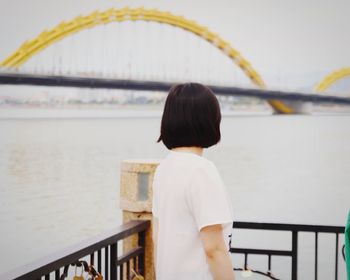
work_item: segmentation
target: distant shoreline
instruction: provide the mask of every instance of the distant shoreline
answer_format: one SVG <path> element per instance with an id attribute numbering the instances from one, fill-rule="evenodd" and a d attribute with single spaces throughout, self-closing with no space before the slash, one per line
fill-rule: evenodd
<path id="1" fill-rule="evenodd" d="M 154 108 L 107 108 L 109 109 L 101 108 L 86 108 L 82 109 L 78 108 L 0 108 L 0 120 L 33 119 L 109 119 L 114 118 L 118 119 L 143 118 L 160 118 L 162 115 L 162 110 Z M 271 110 L 262 110 L 259 108 L 256 110 L 245 108 L 241 108 L 234 111 L 232 110 L 222 110 L 222 117 L 243 117 L 266 116 L 275 116 Z M 306 116 L 346 116 L 350 115 L 349 111 L 334 110 L 334 111 L 321 110 L 314 110 L 311 114 L 306 114 Z M 277 116 L 283 116 L 282 114 Z"/>
<path id="2" fill-rule="evenodd" d="M 91 118 L 103 119 L 104 118 L 160 118 L 162 115 L 162 110 L 149 110 L 141 108 L 136 109 L 132 108 L 114 109 L 82 109 L 38 108 L 5 108 L 0 108 L 0 119 L 52 119 Z M 271 111 L 259 111 L 247 110 L 227 111 L 223 110 L 222 113 L 223 117 L 232 116 L 267 116 L 272 115 Z"/>

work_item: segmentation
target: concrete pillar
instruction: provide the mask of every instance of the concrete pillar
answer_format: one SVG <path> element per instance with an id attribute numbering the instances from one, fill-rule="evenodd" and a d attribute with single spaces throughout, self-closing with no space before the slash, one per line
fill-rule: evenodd
<path id="1" fill-rule="evenodd" d="M 123 211 L 123 223 L 126 223 L 131 220 L 145 219 L 150 220 L 152 225 L 153 223 L 151 209 L 152 211 L 152 184 L 155 170 L 159 163 L 157 160 L 124 160 L 121 164 L 120 204 L 120 206 Z M 155 278 L 154 274 L 153 251 L 152 230 L 152 226 L 146 233 L 145 264 L 145 280 L 154 280 Z M 122 250 L 127 251 L 137 246 L 138 239 L 137 236 L 131 236 L 124 241 Z"/>

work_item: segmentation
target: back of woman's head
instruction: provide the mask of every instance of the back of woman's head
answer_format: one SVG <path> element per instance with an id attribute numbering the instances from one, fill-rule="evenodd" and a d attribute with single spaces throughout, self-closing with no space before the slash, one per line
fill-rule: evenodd
<path id="1" fill-rule="evenodd" d="M 174 86 L 171 88 L 165 103 L 161 124 L 161 131 L 160 136 L 157 142 L 162 141 L 168 149 L 179 147 L 188 147 L 193 146 L 207 148 L 216 144 L 220 141 L 221 136 L 220 129 L 221 116 L 219 103 L 213 92 L 207 87 L 198 83 L 187 83 Z"/>

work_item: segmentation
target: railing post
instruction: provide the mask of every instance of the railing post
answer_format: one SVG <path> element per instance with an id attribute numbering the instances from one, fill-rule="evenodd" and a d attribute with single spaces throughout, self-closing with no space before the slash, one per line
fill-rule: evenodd
<path id="1" fill-rule="evenodd" d="M 297 269 L 298 261 L 298 232 L 296 231 L 292 231 L 292 275 L 291 279 L 293 280 L 297 280 L 297 275 L 298 267 Z"/>
<path id="2" fill-rule="evenodd" d="M 141 255 L 139 259 L 139 269 L 141 274 L 144 274 L 145 270 L 145 250 Z M 145 232 L 140 232 L 138 235 L 138 244 L 139 246 L 144 248 L 145 246 Z"/>
<path id="3" fill-rule="evenodd" d="M 132 160 L 124 160 L 121 165 L 120 203 L 120 207 L 123 211 L 123 224 L 131 220 L 150 220 L 152 223 L 152 184 L 155 170 L 159 163 L 158 161 Z M 131 236 L 123 241 L 123 250 L 127 251 L 134 247 L 141 246 L 145 248 L 144 254 L 139 258 L 139 267 L 145 277 L 145 280 L 151 280 L 155 279 L 154 275 L 153 249 L 152 230 L 152 226 L 145 232 L 141 233 L 137 236 Z"/>
<path id="4" fill-rule="evenodd" d="M 118 253 L 117 244 L 112 244 L 110 247 L 110 279 L 113 280 L 117 280 L 117 259 Z M 121 278 L 120 280 L 122 280 Z"/>

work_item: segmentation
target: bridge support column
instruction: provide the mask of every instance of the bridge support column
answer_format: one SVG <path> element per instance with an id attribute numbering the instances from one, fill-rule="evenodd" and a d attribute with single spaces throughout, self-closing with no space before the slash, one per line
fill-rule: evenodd
<path id="1" fill-rule="evenodd" d="M 144 275 L 146 280 L 154 280 L 155 278 L 153 256 L 152 223 L 153 225 L 152 212 L 152 184 L 155 170 L 159 163 L 158 161 L 132 160 L 124 160 L 121 165 L 120 199 L 120 207 L 123 211 L 123 223 L 126 223 L 131 220 L 151 220 L 151 228 L 146 232 L 145 239 L 145 250 L 144 263 L 145 271 L 141 274 Z M 139 242 L 137 234 L 126 239 L 123 244 L 123 251 L 127 251 L 138 246 Z M 126 274 L 126 269 L 124 269 L 124 278 L 122 279 L 129 279 L 128 276 L 125 278 Z"/>

